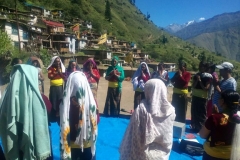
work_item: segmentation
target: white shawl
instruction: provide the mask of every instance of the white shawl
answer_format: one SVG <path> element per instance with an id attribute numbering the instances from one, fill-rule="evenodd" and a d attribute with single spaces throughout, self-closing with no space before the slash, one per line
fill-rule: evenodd
<path id="1" fill-rule="evenodd" d="M 143 80 L 138 81 L 138 77 L 141 75 L 142 71 L 142 65 L 143 63 L 146 67 L 147 72 L 149 75 L 149 76 L 151 75 L 149 71 L 148 65 L 144 62 L 141 62 L 141 63 L 137 70 L 134 74 L 132 78 L 133 90 L 134 91 L 139 87 L 143 92 L 144 90 L 144 84 Z"/>
<path id="2" fill-rule="evenodd" d="M 140 104 L 134 112 L 131 118 L 130 122 L 126 131 L 120 147 L 120 160 L 167 160 L 169 157 L 172 145 L 173 129 L 173 124 L 175 117 L 175 110 L 173 106 L 167 101 L 167 92 L 165 84 L 161 80 L 157 79 L 150 79 L 145 85 L 145 95 L 146 99 L 142 100 Z"/>
<path id="3" fill-rule="evenodd" d="M 78 130 L 79 128 L 80 132 L 77 136 L 75 143 L 79 145 L 82 149 L 83 151 L 83 142 L 86 141 L 90 141 L 92 154 L 94 157 L 96 148 L 95 149 L 97 134 L 97 123 L 96 104 L 91 90 L 86 77 L 84 73 L 80 71 L 76 71 L 72 73 L 71 73 L 67 81 L 66 86 L 63 97 L 63 100 L 60 106 L 60 115 L 61 137 L 61 156 L 63 159 L 66 158 L 71 158 L 71 148 L 67 140 L 68 134 L 70 134 L 69 118 L 70 104 L 70 99 L 72 96 L 76 96 L 79 105 L 82 112 L 82 119 L 79 119 Z"/>
<path id="4" fill-rule="evenodd" d="M 49 66 L 46 68 L 48 69 L 52 66 L 56 58 L 59 58 L 60 60 L 61 65 L 62 73 L 65 73 L 65 67 L 61 60 L 62 59 L 58 56 L 54 56 L 53 58 L 52 56 L 51 62 Z"/>

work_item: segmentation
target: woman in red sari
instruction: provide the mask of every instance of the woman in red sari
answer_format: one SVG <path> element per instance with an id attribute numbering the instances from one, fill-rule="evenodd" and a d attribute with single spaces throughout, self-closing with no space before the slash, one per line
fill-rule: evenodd
<path id="1" fill-rule="evenodd" d="M 83 65 L 83 71 L 86 76 L 92 92 L 93 94 L 93 96 L 97 105 L 97 114 L 99 113 L 98 110 L 97 95 L 98 85 L 100 77 L 99 71 L 96 64 L 93 59 L 88 59 Z M 99 117 L 98 115 L 98 121 L 96 122 L 99 122 Z"/>
<path id="2" fill-rule="evenodd" d="M 96 63 L 91 59 L 88 59 L 83 65 L 83 71 L 86 76 L 88 81 L 94 97 L 95 99 L 97 98 L 97 94 L 98 84 L 100 77 L 99 71 L 98 71 Z"/>

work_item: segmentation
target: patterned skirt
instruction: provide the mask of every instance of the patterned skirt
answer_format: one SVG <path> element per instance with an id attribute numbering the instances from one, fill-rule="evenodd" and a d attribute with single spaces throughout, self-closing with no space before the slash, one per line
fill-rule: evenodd
<path id="1" fill-rule="evenodd" d="M 119 117 L 120 109 L 121 93 L 119 90 L 119 88 L 114 88 L 108 87 L 107 95 L 104 109 L 104 115 L 107 116 L 115 117 Z"/>
<path id="2" fill-rule="evenodd" d="M 93 94 L 95 100 L 97 100 L 97 96 L 98 84 L 96 83 L 89 83 L 91 90 Z"/>

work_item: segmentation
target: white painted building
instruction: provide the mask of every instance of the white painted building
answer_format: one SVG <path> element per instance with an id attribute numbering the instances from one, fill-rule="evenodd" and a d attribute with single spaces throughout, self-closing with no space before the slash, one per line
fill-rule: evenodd
<path id="1" fill-rule="evenodd" d="M 5 23 L 5 30 L 13 42 L 14 47 L 15 46 L 18 46 L 18 35 L 17 24 L 10 23 L 6 22 L 8 23 Z M 21 46 L 21 48 L 24 48 L 24 42 L 27 43 L 28 41 L 28 33 L 27 29 L 22 28 L 24 27 L 19 26 L 19 31 Z"/>
<path id="2" fill-rule="evenodd" d="M 44 16 L 45 17 L 49 17 L 51 15 L 51 11 L 50 10 L 44 9 L 43 17 Z"/>
<path id="3" fill-rule="evenodd" d="M 79 42 L 79 48 L 77 49 L 84 49 L 87 44 L 87 40 L 83 39 L 82 38 Z"/>
<path id="4" fill-rule="evenodd" d="M 112 40 L 110 39 L 108 39 L 106 43 L 108 44 L 112 44 Z"/>
<path id="5" fill-rule="evenodd" d="M 73 36 L 72 38 L 71 46 L 71 50 L 70 50 L 74 55 L 76 51 L 75 46 L 76 40 Z"/>
<path id="6" fill-rule="evenodd" d="M 107 52 L 107 59 L 112 59 L 112 53 L 111 52 Z"/>
<path id="7" fill-rule="evenodd" d="M 78 43 L 78 49 L 84 49 L 87 44 L 87 36 L 82 36 Z"/>
<path id="8" fill-rule="evenodd" d="M 87 28 L 89 29 L 92 29 L 92 24 L 87 24 Z"/>

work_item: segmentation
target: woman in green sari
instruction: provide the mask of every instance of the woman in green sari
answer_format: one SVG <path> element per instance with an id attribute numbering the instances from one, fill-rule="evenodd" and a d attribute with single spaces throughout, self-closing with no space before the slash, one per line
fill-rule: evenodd
<path id="1" fill-rule="evenodd" d="M 106 116 L 117 117 L 119 116 L 120 110 L 121 93 L 122 87 L 122 81 L 123 81 L 125 77 L 124 75 L 124 71 L 122 67 L 118 65 L 119 58 L 116 56 L 115 55 L 112 59 L 111 66 L 109 66 L 106 72 L 106 76 L 105 79 L 109 81 L 107 95 L 105 104 L 104 113 Z"/>

